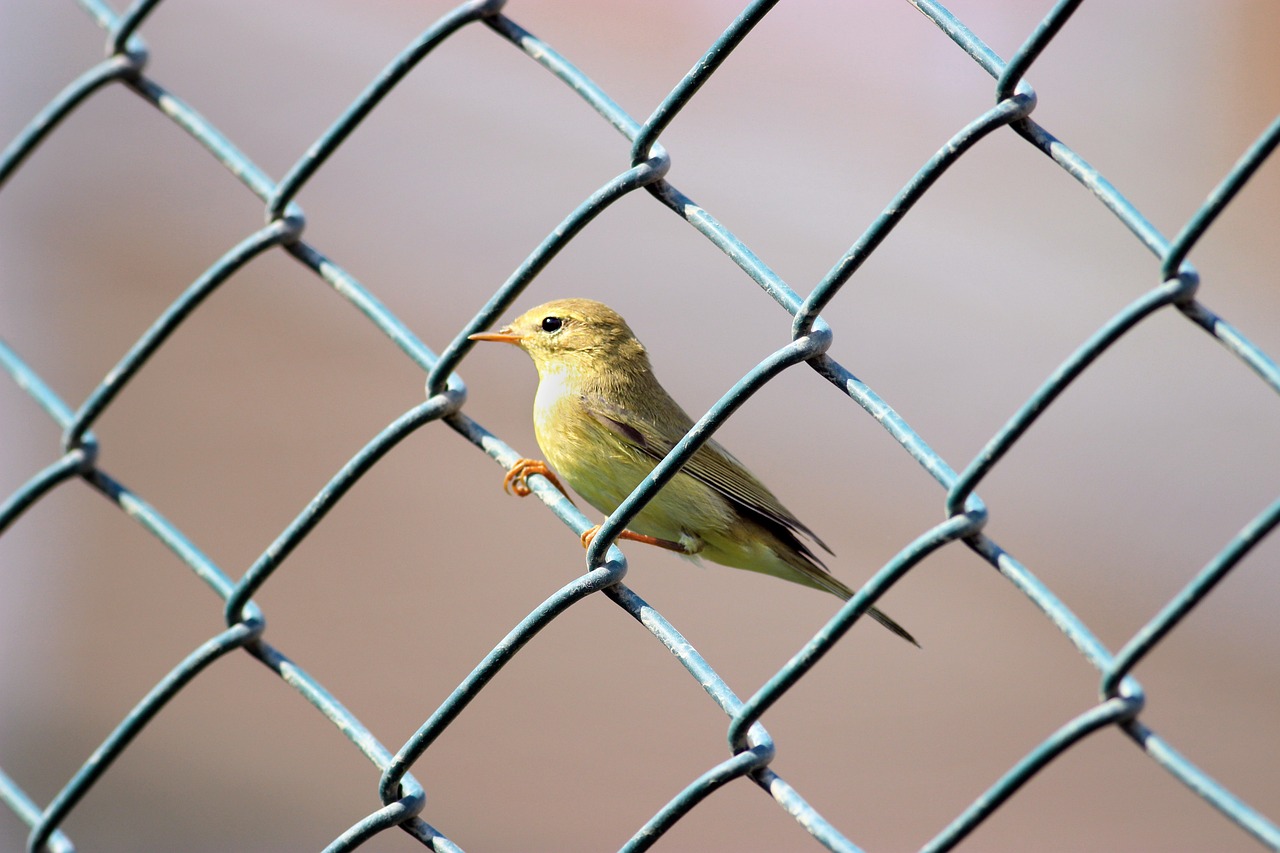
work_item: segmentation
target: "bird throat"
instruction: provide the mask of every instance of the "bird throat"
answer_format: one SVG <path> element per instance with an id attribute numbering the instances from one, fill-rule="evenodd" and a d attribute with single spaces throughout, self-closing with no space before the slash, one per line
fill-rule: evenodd
<path id="1" fill-rule="evenodd" d="M 536 433 L 541 436 L 551 431 L 556 418 L 556 413 L 560 406 L 570 397 L 577 396 L 580 392 L 575 386 L 571 372 L 565 365 L 546 366 L 541 373 L 537 390 L 535 395 L 533 416 Z"/>

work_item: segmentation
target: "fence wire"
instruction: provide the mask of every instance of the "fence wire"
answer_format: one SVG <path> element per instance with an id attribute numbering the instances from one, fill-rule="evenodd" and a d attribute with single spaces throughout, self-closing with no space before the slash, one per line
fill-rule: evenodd
<path id="1" fill-rule="evenodd" d="M 779 749 L 760 721 L 895 583 L 937 550 L 961 543 L 979 555 L 1033 603 L 1101 677 L 1098 702 L 1048 735 L 924 846 L 931 851 L 952 849 L 1043 768 L 1099 729 L 1119 729 L 1160 767 L 1263 846 L 1280 851 L 1280 828 L 1190 761 L 1142 720 L 1145 693 L 1131 673 L 1280 521 L 1280 499 L 1265 508 L 1116 652 L 1109 649 L 1032 572 L 986 533 L 987 509 L 975 491 L 1046 409 L 1094 362 L 1134 328 L 1156 314 L 1176 313 L 1211 336 L 1272 390 L 1280 394 L 1280 372 L 1271 358 L 1198 299 L 1199 275 L 1186 258 L 1280 141 L 1280 118 L 1270 125 L 1172 238 L 1167 238 L 1082 156 L 1031 118 L 1037 99 L 1026 75 L 1080 4 L 1060 1 L 1008 61 L 1000 57 L 939 2 L 908 0 L 995 81 L 993 106 L 959 130 L 916 174 L 806 297 L 795 292 L 739 238 L 667 180 L 671 160 L 660 142 L 663 133 L 777 1 L 749 4 L 645 121 L 635 120 L 566 58 L 508 16 L 503 0 L 464 3 L 441 18 L 402 51 L 277 183 L 191 106 L 147 73 L 148 49 L 138 32 L 160 0 L 141 0 L 120 15 L 98 0 L 79 3 L 107 34 L 107 54 L 52 100 L 2 153 L 1 186 L 76 107 L 110 87 L 124 87 L 169 118 L 264 204 L 268 223 L 224 254 L 164 311 L 83 401 L 71 406 L 10 347 L 0 342 L 0 363 L 61 432 L 61 452 L 0 505 L 0 533 L 12 528 L 30 506 L 69 482 L 83 481 L 158 539 L 223 601 L 226 628 L 195 649 L 146 694 L 49 802 L 40 805 L 24 792 L 23 781 L 0 773 L 0 798 L 30 827 L 29 850 L 74 850 L 62 827 L 79 803 L 171 699 L 225 656 L 242 651 L 259 660 L 323 714 L 378 770 L 380 807 L 335 836 L 327 850 L 349 850 L 397 826 L 433 851 L 461 849 L 423 816 L 426 790 L 411 772 L 436 740 L 538 631 L 585 598 L 600 592 L 637 619 L 681 664 L 729 718 L 729 756 L 680 790 L 621 849 L 645 850 L 713 793 L 730 783 L 755 783 L 825 849 L 851 852 L 860 848 L 770 767 Z M 791 316 L 791 340 L 740 379 L 606 522 L 587 553 L 591 569 L 559 590 L 518 623 L 405 743 L 390 749 L 315 678 L 266 641 L 263 614 L 253 599 L 293 551 L 364 474 L 413 431 L 439 420 L 504 467 L 520 458 L 517 452 L 464 413 L 465 388 L 457 373 L 471 347 L 467 336 L 493 326 L 559 252 L 610 205 L 641 188 L 712 242 Z M 972 460 L 954 469 L 886 401 L 826 353 L 833 335 L 819 314 L 945 171 L 990 134 L 1013 133 L 1054 161 L 1123 224 L 1158 261 L 1159 283 L 1105 323 L 1062 362 Z M 804 362 L 877 420 L 944 490 L 946 518 L 901 549 L 775 674 L 743 700 L 665 618 L 622 583 L 627 566 L 613 539 L 649 499 L 743 402 L 781 372 Z M 238 578 L 216 564 L 157 508 L 101 468 L 93 427 L 134 377 L 208 297 L 246 265 L 270 251 L 290 255 L 345 298 L 426 373 L 426 400 L 396 419 L 355 455 Z M 549 72 L 627 140 L 626 167 L 558 223 L 439 355 L 431 350 L 366 287 L 304 238 L 306 218 L 294 199 L 380 102 L 437 47 L 464 28 L 485 28 Z M 577 534 L 590 523 L 550 485 L 535 479 L 534 492 Z"/>

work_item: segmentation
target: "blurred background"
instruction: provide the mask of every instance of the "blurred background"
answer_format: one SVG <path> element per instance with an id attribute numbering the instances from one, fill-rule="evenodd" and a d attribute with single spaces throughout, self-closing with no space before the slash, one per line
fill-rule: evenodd
<path id="1" fill-rule="evenodd" d="M 981 486 L 992 537 L 1033 571 L 1114 650 L 1140 629 L 1280 488 L 1280 399 L 1210 337 L 1169 310 L 1138 326 L 1070 388 Z M 1159 279 L 1157 262 L 1082 186 L 1006 130 L 960 159 L 824 312 L 836 335 L 831 354 L 875 390 L 959 470 L 1075 347 Z M 255 260 L 196 311 L 96 423 L 103 468 L 154 505 L 232 577 L 238 577 L 340 467 L 383 427 L 422 400 L 422 373 L 347 303 L 282 251 Z M 918 849 L 1047 735 L 1097 701 L 1098 675 L 1031 603 L 959 543 L 920 564 L 880 602 L 922 641 L 920 652 L 870 623 L 860 625 L 763 719 L 780 750 L 772 767 L 854 842 L 873 852 Z M 446 41 L 374 112 L 300 194 L 308 241 L 346 268 L 438 352 L 572 207 L 628 165 L 628 144 L 562 84 L 480 24 Z M 992 80 L 908 3 L 805 2 L 780 3 L 664 134 L 673 183 L 712 213 L 802 294 L 806 295 L 926 159 L 994 100 Z M 443 424 L 415 432 L 360 482 L 260 591 L 269 641 L 317 678 L 394 751 L 523 616 L 584 568 L 578 539 L 537 502 L 503 495 L 500 468 Z M 571 608 L 523 650 L 412 770 L 429 797 L 423 817 L 468 851 L 614 850 L 694 778 L 726 757 L 726 719 L 660 644 L 604 596 Z M 74 409 L 181 290 L 262 222 L 262 205 L 183 132 L 120 85 L 89 99 L 0 192 L 0 334 Z M 222 626 L 220 601 L 156 540 L 84 484 L 67 483 L 32 508 L 0 540 L 0 766 L 44 805 L 157 680 Z M 1095 165 L 1169 237 L 1280 110 L 1280 10 L 1271 2 L 1133 2 L 1083 5 L 1031 70 L 1039 122 Z M 84 850 L 302 851 L 320 848 L 377 806 L 377 771 L 306 702 L 247 654 L 224 658 L 177 696 L 63 825 Z M 447 2 L 190 0 L 162 5 L 145 23 L 150 76 L 203 114 L 277 180 L 398 51 L 451 6 Z M 600 217 L 537 278 L 510 315 L 550 298 L 588 295 L 618 308 L 649 347 L 660 378 L 696 418 L 789 335 L 789 318 L 707 240 L 642 192 Z M 804 367 L 772 381 L 719 434 L 834 551 L 833 572 L 856 586 L 943 516 L 943 492 L 860 407 Z M 1279 541 L 1265 541 L 1135 672 L 1148 694 L 1142 721 L 1272 821 L 1280 817 Z M 1085 740 L 1039 774 L 965 843 L 968 850 L 1258 850 L 1257 844 L 1109 728 Z M 840 606 L 834 598 L 771 579 L 630 546 L 628 584 L 676 625 L 741 697 L 755 692 Z M 510 2 L 505 13 L 571 60 L 642 121 L 739 11 L 736 3 Z M 1274 357 L 1280 352 L 1280 168 L 1269 162 L 1195 249 L 1201 299 Z M 9 0 L 0 13 L 0 139 L 10 141 L 47 101 L 102 55 L 103 34 L 71 0 Z M 801 828 L 753 784 L 737 781 L 695 809 L 658 846 L 664 850 L 818 849 Z M 469 415 L 529 456 L 535 372 L 521 352 L 481 346 L 461 365 Z M 0 379 L 0 495 L 8 495 L 59 455 L 59 431 L 12 382 Z M 1000 55 L 1010 57 L 1051 4 L 956 0 L 949 7 Z M 0 850 L 20 849 L 27 828 L 0 808 Z M 404 833 L 387 831 L 368 850 L 418 850 Z"/>

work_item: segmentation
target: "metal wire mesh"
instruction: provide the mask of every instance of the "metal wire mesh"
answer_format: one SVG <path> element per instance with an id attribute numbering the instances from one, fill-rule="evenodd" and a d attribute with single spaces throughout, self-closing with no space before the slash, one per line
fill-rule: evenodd
<path id="1" fill-rule="evenodd" d="M 83 481 L 159 540 L 221 599 L 226 627 L 191 652 L 137 704 L 50 801 L 42 805 L 24 792 L 23 780 L 0 774 L 0 797 L 30 828 L 29 849 L 73 850 L 62 827 L 89 791 L 176 695 L 230 653 L 242 651 L 257 659 L 324 715 L 378 769 L 380 807 L 336 834 L 328 850 L 352 849 L 387 829 L 399 828 L 433 850 L 459 849 L 445 831 L 424 820 L 427 789 L 411 772 L 439 737 L 539 631 L 582 600 L 600 592 L 629 613 L 666 647 L 728 717 L 729 756 L 674 794 L 621 848 L 645 850 L 724 785 L 753 782 L 824 848 L 843 851 L 860 849 L 841 831 L 842 816 L 821 814 L 771 767 L 780 749 L 760 722 L 767 712 L 807 675 L 879 598 L 937 551 L 962 542 L 1022 593 L 1101 676 L 1098 702 L 1062 724 L 985 790 L 975 781 L 976 800 L 924 846 L 929 850 L 952 849 L 1045 767 L 1098 730 L 1115 729 L 1127 735 L 1157 765 L 1267 848 L 1280 849 L 1280 828 L 1182 755 L 1143 721 L 1145 694 L 1132 672 L 1280 521 L 1280 499 L 1265 507 L 1117 651 L 1110 650 L 1044 583 L 987 534 L 988 509 L 975 491 L 1040 417 L 1087 368 L 1149 317 L 1176 314 L 1205 331 L 1274 392 L 1280 393 L 1280 370 L 1267 354 L 1198 299 L 1199 275 L 1187 260 L 1193 249 L 1280 142 L 1280 118 L 1271 123 L 1172 238 L 1166 237 L 1092 165 L 1031 118 L 1037 97 L 1025 77 L 1080 4 L 1060 1 L 1006 62 L 939 3 L 911 2 L 995 81 L 995 105 L 960 129 L 914 176 L 806 297 L 792 289 L 736 235 L 667 180 L 672 161 L 658 140 L 777 2 L 753 2 L 737 17 L 645 121 L 635 120 L 565 57 L 514 21 L 502 0 L 465 3 L 436 22 L 407 46 L 277 182 L 212 124 L 147 72 L 149 55 L 138 31 L 161 3 L 143 0 L 120 15 L 96 0 L 81 0 L 81 6 L 109 36 L 106 56 L 58 95 L 3 152 L 0 186 L 24 165 L 76 107 L 110 89 L 125 87 L 183 130 L 264 204 L 268 223 L 233 246 L 181 294 L 78 405 L 70 405 L 16 352 L 0 342 L 0 363 L 61 432 L 62 454 L 41 468 L 0 506 L 0 533 L 16 527 L 27 509 L 70 482 Z M 617 201 L 642 189 L 725 253 L 792 318 L 790 340 L 741 378 L 604 525 L 586 555 L 591 569 L 550 596 L 514 627 L 407 740 L 392 750 L 310 674 L 269 643 L 262 611 L 254 600 L 287 558 L 365 474 L 414 431 L 439 420 L 504 467 L 522 455 L 463 413 L 466 390 L 457 372 L 471 348 L 466 336 L 494 325 L 565 246 Z M 1157 260 L 1159 281 L 1080 344 L 969 461 L 953 468 L 881 397 L 828 354 L 833 332 L 819 316 L 868 258 L 947 170 L 991 134 L 1011 132 L 1046 155 L 1117 218 Z M 772 677 L 742 699 L 664 617 L 621 582 L 628 568 L 613 539 L 691 454 L 750 397 L 775 377 L 805 363 L 875 419 L 944 490 L 946 518 L 906 544 Z M 426 400 L 395 420 L 350 459 L 239 578 L 217 564 L 159 510 L 101 468 L 94 427 L 127 386 L 213 292 L 268 252 L 288 254 L 337 292 L 426 373 Z M 509 43 L 567 87 L 628 141 L 627 166 L 564 217 L 437 355 L 366 287 L 304 238 L 306 219 L 294 200 L 366 118 L 430 53 L 460 31 L 484 29 Z M 577 534 L 591 523 L 545 481 L 533 480 L 534 493 Z"/>

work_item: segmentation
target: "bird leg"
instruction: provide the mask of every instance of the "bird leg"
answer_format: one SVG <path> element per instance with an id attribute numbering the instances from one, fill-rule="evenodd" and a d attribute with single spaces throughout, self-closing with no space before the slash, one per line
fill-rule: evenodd
<path id="1" fill-rule="evenodd" d="M 543 476 L 563 494 L 572 503 L 574 503 L 557 477 L 544 461 L 522 458 L 515 462 L 504 477 L 503 486 L 505 492 L 524 498 L 532 492 L 527 482 L 528 477 L 535 474 Z"/>
<path id="2" fill-rule="evenodd" d="M 544 461 L 521 458 L 515 462 L 504 477 L 503 484 L 504 491 L 519 497 L 524 497 L 532 493 L 526 479 L 534 474 L 543 476 L 573 503 L 560 481 Z M 628 530 L 623 530 L 617 538 L 658 546 L 685 555 L 690 555 L 697 552 L 688 548 L 682 543 L 641 534 Z M 588 547 L 602 525 L 596 525 L 581 535 L 581 542 L 584 549 Z"/>
<path id="3" fill-rule="evenodd" d="M 624 529 L 616 538 L 644 543 L 668 549 L 687 556 L 692 553 L 682 543 L 641 534 Z M 581 542 L 584 549 L 589 547 L 602 525 L 597 524 L 582 534 Z"/>

